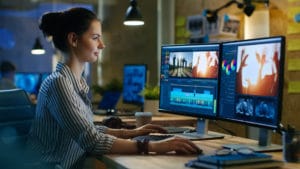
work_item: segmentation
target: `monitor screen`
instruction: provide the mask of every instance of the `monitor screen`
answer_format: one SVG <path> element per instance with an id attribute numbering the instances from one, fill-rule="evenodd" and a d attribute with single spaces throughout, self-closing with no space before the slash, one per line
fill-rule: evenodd
<path id="1" fill-rule="evenodd" d="M 250 125 L 266 128 L 277 129 L 281 116 L 282 92 L 283 72 L 285 49 L 285 37 L 267 37 L 269 38 L 264 38 L 230 42 L 225 42 L 222 44 L 221 57 L 220 81 L 219 118 Z"/>
<path id="2" fill-rule="evenodd" d="M 215 118 L 217 115 L 218 80 L 219 49 L 219 44 L 203 44 L 199 45 L 172 45 L 162 46 L 161 51 L 162 56 L 161 60 L 160 85 L 160 94 L 159 111 L 192 116 L 198 117 Z"/>
<path id="3" fill-rule="evenodd" d="M 144 103 L 144 98 L 141 94 L 146 84 L 147 66 L 144 64 L 125 64 L 123 68 L 123 102 L 126 103 L 130 104 L 143 105 Z"/>
<path id="4" fill-rule="evenodd" d="M 164 112 L 189 116 L 198 117 L 196 132 L 188 133 L 183 133 L 183 135 L 195 140 L 223 138 L 223 136 L 217 135 L 212 135 L 207 133 L 207 119 L 213 119 L 217 118 L 218 83 L 219 51 L 220 44 L 214 43 L 209 44 L 202 44 L 194 45 L 190 44 L 184 45 L 167 45 L 161 47 L 161 59 L 160 82 L 160 90 L 159 111 Z"/>
<path id="5" fill-rule="evenodd" d="M 17 72 L 15 75 L 15 83 L 16 87 L 23 89 L 27 92 L 31 94 L 38 94 L 38 91 L 42 82 L 50 73 L 31 73 Z"/>

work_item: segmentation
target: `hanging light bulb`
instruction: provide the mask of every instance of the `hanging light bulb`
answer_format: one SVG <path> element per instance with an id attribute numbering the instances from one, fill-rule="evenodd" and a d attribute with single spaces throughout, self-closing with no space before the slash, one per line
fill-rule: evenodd
<path id="1" fill-rule="evenodd" d="M 36 38 L 35 41 L 34 45 L 31 51 L 31 54 L 36 55 L 40 55 L 45 54 L 45 51 L 41 44 L 40 40 L 38 39 L 40 38 Z"/>
<path id="2" fill-rule="evenodd" d="M 128 8 L 126 12 L 125 20 L 124 20 L 123 24 L 127 26 L 137 26 L 144 25 L 143 17 L 142 16 L 137 6 L 137 4 L 136 0 L 131 0 L 130 2 L 130 6 Z"/>

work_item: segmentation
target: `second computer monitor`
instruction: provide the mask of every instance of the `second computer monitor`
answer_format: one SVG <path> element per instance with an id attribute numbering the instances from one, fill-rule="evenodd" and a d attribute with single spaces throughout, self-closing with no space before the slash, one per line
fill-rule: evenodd
<path id="1" fill-rule="evenodd" d="M 248 125 L 253 125 L 265 129 L 267 128 L 275 130 L 278 128 L 281 116 L 282 92 L 283 72 L 285 49 L 285 37 L 268 37 L 264 38 L 229 42 L 225 42 L 222 44 L 222 48 L 220 81 L 219 118 Z"/>
<path id="2" fill-rule="evenodd" d="M 125 64 L 123 70 L 123 102 L 125 103 L 138 105 L 143 107 L 144 102 L 144 98 L 142 94 L 142 92 L 146 84 L 147 68 L 148 67 L 144 64 Z"/>

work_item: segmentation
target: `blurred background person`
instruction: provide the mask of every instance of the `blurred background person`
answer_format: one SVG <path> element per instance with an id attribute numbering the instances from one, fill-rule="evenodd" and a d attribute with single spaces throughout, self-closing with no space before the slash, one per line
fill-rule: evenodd
<path id="1" fill-rule="evenodd" d="M 12 63 L 8 61 L 2 61 L 0 67 L 1 74 L 0 85 L 0 90 L 8 89 L 12 89 L 16 88 L 16 87 L 14 83 L 14 79 L 16 70 L 16 66 Z"/>

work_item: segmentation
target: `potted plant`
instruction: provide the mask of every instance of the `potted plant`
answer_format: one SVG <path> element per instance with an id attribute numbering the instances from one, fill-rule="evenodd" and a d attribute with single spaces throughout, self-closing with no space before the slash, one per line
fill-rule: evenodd
<path id="1" fill-rule="evenodd" d="M 142 94 L 146 100 L 158 100 L 159 98 L 159 86 L 146 86 L 142 92 Z"/>
<path id="2" fill-rule="evenodd" d="M 143 95 L 145 99 L 144 106 L 144 111 L 147 112 L 151 112 L 155 115 L 156 114 L 158 114 L 159 95 L 160 90 L 159 86 L 146 86 L 142 92 L 142 96 Z"/>
<path id="3" fill-rule="evenodd" d="M 95 94 L 97 94 L 104 95 L 102 94 L 106 91 L 116 91 L 120 92 L 122 91 L 122 87 L 123 87 L 121 82 L 117 79 L 115 78 L 113 79 L 107 84 L 103 86 L 95 85 L 92 86 L 92 89 Z"/>

